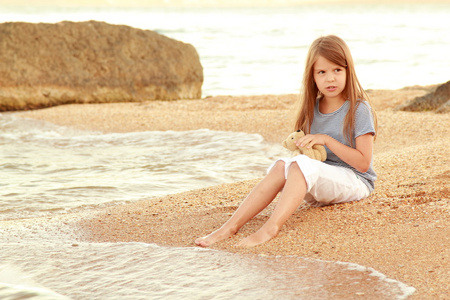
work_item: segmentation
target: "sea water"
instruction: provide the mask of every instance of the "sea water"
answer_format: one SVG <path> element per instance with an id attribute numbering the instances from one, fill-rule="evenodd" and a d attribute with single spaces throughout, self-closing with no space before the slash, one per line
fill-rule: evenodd
<path id="1" fill-rule="evenodd" d="M 16 21 L 53 23 L 66 20 L 75 21 L 95 20 L 153 30 L 167 36 L 193 45 L 198 51 L 204 70 L 203 96 L 216 95 L 234 95 L 298 93 L 308 48 L 312 41 L 321 35 L 334 34 L 341 36 L 348 44 L 354 58 L 359 79 L 365 89 L 395 89 L 407 86 L 444 83 L 449 80 L 450 60 L 446 59 L 450 49 L 450 3 L 432 4 L 370 4 L 334 4 L 273 8 L 255 7 L 243 8 L 100 8 L 9 6 L 0 7 L 0 22 Z"/>
<path id="2" fill-rule="evenodd" d="M 389 278 L 373 269 L 355 264 L 308 259 L 291 256 L 246 256 L 199 248 L 162 247 L 154 244 L 138 243 L 87 243 L 76 240 L 77 235 L 70 223 L 77 218 L 61 216 L 49 219 L 44 223 L 32 220 L 10 221 L 3 221 L 1 231 L 5 237 L 2 241 L 0 256 L 0 299 L 177 299 L 361 299 L 405 299 L 414 292 L 414 288 Z"/>
<path id="3" fill-rule="evenodd" d="M 353 299 L 403 299 L 414 292 L 414 288 L 389 278 L 368 267 L 345 263 L 310 260 L 297 257 L 250 257 L 197 248 L 176 248 L 140 243 L 81 243 L 73 225 L 77 220 L 102 207 L 214 185 L 259 177 L 274 158 L 283 152 L 280 146 L 266 143 L 260 135 L 212 131 L 206 129 L 183 132 L 144 132 L 123 134 L 80 131 L 39 121 L 19 119 L 12 114 L 1 114 L 0 121 L 0 299 L 268 299 Z M 56 22 L 64 20 L 82 21 L 91 19 L 155 30 L 170 37 L 193 44 L 198 50 L 205 71 L 204 95 L 283 93 L 297 92 L 307 48 L 312 40 L 322 34 L 335 33 L 346 39 L 354 55 L 361 81 L 366 88 L 395 88 L 417 84 L 432 84 L 447 81 L 448 60 L 442 59 L 449 51 L 449 5 L 405 5 L 307 6 L 291 8 L 213 9 L 133 9 L 0 7 L 0 21 Z"/>
<path id="4" fill-rule="evenodd" d="M 213 131 L 205 129 L 184 132 L 164 131 L 101 134 L 97 132 L 88 132 L 55 125 L 41 121 L 16 118 L 14 115 L 0 114 L 0 149 L 1 153 L 0 168 L 0 220 L 41 216 L 58 213 L 78 211 L 95 207 L 127 202 L 214 185 L 261 177 L 272 159 L 282 151 L 282 146 L 269 144 L 258 134 Z"/>

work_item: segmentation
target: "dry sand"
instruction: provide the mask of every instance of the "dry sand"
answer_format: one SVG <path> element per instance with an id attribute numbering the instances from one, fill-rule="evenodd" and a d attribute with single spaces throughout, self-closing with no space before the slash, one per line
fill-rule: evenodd
<path id="1" fill-rule="evenodd" d="M 235 248 L 234 244 L 260 227 L 273 209 L 273 204 L 252 220 L 234 237 L 216 244 L 212 248 L 239 253 L 273 255 L 289 255 L 355 263 L 373 268 L 392 278 L 403 282 L 418 289 L 411 299 L 450 299 L 450 198 L 450 152 L 450 114 L 400 112 L 393 108 L 411 98 L 425 94 L 432 87 L 411 87 L 398 90 L 374 90 L 368 92 L 379 117 L 379 134 L 375 145 L 374 166 L 379 177 L 375 192 L 367 199 L 357 202 L 320 208 L 300 207 L 290 219 L 276 238 L 263 245 L 250 249 Z M 258 133 L 268 141 L 278 143 L 291 132 L 296 95 L 235 96 L 212 97 L 200 100 L 158 101 L 135 103 L 68 105 L 16 114 L 23 117 L 46 120 L 57 124 L 107 132 L 120 132 L 158 130 L 188 130 L 202 128 Z M 88 241 L 139 241 L 163 245 L 193 247 L 195 238 L 209 233 L 220 226 L 231 214 L 259 179 L 221 185 L 105 209 L 92 218 L 83 220 L 79 225 Z"/>

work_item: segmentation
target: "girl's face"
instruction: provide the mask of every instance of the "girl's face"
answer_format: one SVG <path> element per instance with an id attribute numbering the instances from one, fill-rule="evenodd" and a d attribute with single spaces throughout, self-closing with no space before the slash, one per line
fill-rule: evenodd
<path id="1" fill-rule="evenodd" d="M 345 101 L 345 97 L 342 93 L 346 85 L 346 68 L 345 68 L 334 63 L 321 56 L 319 56 L 313 66 L 314 70 L 314 79 L 318 89 L 324 96 L 325 100 L 332 100 Z"/>

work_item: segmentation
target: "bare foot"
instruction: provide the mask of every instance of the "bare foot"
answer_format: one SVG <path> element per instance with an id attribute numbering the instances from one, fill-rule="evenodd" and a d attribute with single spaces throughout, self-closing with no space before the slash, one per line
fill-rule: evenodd
<path id="1" fill-rule="evenodd" d="M 221 228 L 219 228 L 219 229 L 206 236 L 199 238 L 195 239 L 195 244 L 202 247 L 208 247 L 215 243 L 227 238 L 228 238 L 235 234 L 237 231 L 233 230 L 229 230 Z"/>
<path id="2" fill-rule="evenodd" d="M 251 247 L 262 244 L 270 240 L 276 236 L 280 230 L 276 227 L 271 227 L 264 225 L 263 227 L 253 234 L 242 240 L 237 244 L 237 246 L 242 247 Z"/>

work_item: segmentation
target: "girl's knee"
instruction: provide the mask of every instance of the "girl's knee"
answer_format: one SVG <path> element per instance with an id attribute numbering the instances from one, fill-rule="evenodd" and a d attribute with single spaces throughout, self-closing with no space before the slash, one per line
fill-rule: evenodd
<path id="1" fill-rule="evenodd" d="M 293 162 L 295 163 L 291 163 L 289 167 L 288 172 L 293 172 L 300 173 L 302 172 L 298 164 L 299 163 Z"/>
<path id="2" fill-rule="evenodd" d="M 276 162 L 273 169 L 278 172 L 283 171 L 284 173 L 285 167 L 285 162 L 281 160 L 280 160 Z"/>
<path id="3" fill-rule="evenodd" d="M 273 173 L 272 174 L 285 177 L 285 162 L 281 160 L 280 160 L 275 163 L 275 164 L 271 169 L 269 173 Z"/>
<path id="4" fill-rule="evenodd" d="M 290 165 L 288 169 L 287 177 L 299 177 L 304 179 L 304 175 L 302 170 L 298 164 L 298 163 L 295 162 L 291 164 Z"/>

